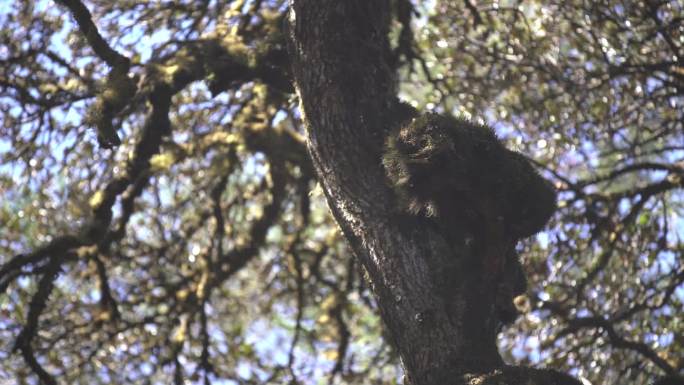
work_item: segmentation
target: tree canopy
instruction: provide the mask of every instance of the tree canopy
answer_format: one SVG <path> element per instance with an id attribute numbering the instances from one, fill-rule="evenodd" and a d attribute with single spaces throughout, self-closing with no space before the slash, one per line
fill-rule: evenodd
<path id="1" fill-rule="evenodd" d="M 49 383 L 384 384 L 402 383 L 400 362 L 385 333 L 371 289 L 330 213 L 306 149 L 306 134 L 292 80 L 291 59 L 288 53 L 286 1 L 42 1 L 0 4 L 0 341 L 0 380 Z M 557 189 L 559 208 L 546 230 L 526 241 L 520 249 L 529 289 L 518 305 L 525 313 L 500 334 L 499 347 L 508 362 L 554 367 L 598 384 L 646 384 L 663 375 L 682 375 L 684 368 L 684 195 L 684 5 L 677 1 L 417 1 L 393 0 L 389 39 L 399 98 L 419 108 L 460 115 L 491 125 L 508 147 L 528 155 Z M 370 75 L 360 67 L 357 82 Z"/>

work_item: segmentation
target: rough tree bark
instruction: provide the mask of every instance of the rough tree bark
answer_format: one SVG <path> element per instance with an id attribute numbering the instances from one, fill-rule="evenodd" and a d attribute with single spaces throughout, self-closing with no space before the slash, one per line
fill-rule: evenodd
<path id="1" fill-rule="evenodd" d="M 308 148 L 331 209 L 358 259 L 367 271 L 383 319 L 404 366 L 407 379 L 412 385 L 482 384 L 577 384 L 575 380 L 553 372 L 506 367 L 497 350 L 494 290 L 482 286 L 487 280 L 482 269 L 475 269 L 468 261 L 476 260 L 475 251 L 467 246 L 466 234 L 447 240 L 425 218 L 403 214 L 397 210 L 393 191 L 388 185 L 381 162 L 384 138 L 394 122 L 391 110 L 396 97 L 395 84 L 388 39 L 390 12 L 389 0 L 292 0 L 289 20 L 293 73 L 308 132 Z M 486 239 L 494 246 L 503 239 Z"/>

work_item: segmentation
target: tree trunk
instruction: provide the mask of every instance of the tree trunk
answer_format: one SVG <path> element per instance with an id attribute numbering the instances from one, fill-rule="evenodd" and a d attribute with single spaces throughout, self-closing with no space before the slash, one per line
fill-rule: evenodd
<path id="1" fill-rule="evenodd" d="M 308 148 L 330 207 L 358 259 L 367 271 L 384 322 L 402 361 L 408 381 L 414 385 L 468 384 L 474 377 L 503 368 L 503 362 L 497 350 L 496 291 L 481 265 L 472 261 L 481 261 L 483 250 L 469 247 L 470 232 L 454 230 L 452 239 L 446 239 L 430 218 L 413 215 L 398 210 L 394 190 L 389 186 L 382 164 L 383 142 L 395 123 L 392 112 L 395 101 L 395 84 L 388 39 L 390 5 L 388 0 L 292 0 L 289 18 L 293 72 L 308 133 Z M 488 246 L 500 250 L 510 246 L 504 238 L 484 239 Z"/>

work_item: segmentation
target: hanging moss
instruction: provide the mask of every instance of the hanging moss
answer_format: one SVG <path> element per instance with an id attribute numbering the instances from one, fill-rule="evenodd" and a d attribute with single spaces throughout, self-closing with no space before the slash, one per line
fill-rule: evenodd
<path id="1" fill-rule="evenodd" d="M 130 101 L 135 94 L 136 90 L 136 86 L 134 80 L 129 77 L 127 72 L 129 68 L 126 66 L 112 68 L 92 110 L 90 118 L 97 129 L 97 136 L 99 144 L 103 148 L 110 148 L 120 145 L 121 141 L 116 131 L 113 121 L 115 117 Z"/>

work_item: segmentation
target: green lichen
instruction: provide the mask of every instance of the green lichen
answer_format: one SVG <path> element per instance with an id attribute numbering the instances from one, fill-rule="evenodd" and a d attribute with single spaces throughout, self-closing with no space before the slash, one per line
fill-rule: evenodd
<path id="1" fill-rule="evenodd" d="M 98 141 L 101 147 L 106 148 L 111 148 L 120 144 L 121 142 L 116 132 L 116 129 L 113 124 L 113 120 L 118 113 L 121 112 L 134 96 L 137 90 L 135 82 L 128 75 L 126 67 L 113 67 L 108 76 L 107 80 L 99 94 L 91 112 L 91 119 L 97 130 Z"/>

